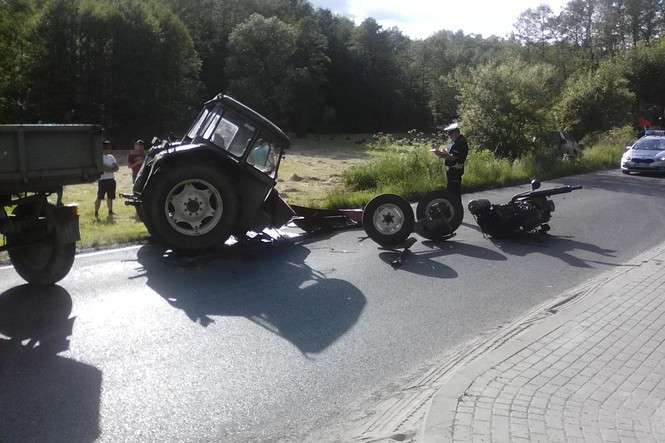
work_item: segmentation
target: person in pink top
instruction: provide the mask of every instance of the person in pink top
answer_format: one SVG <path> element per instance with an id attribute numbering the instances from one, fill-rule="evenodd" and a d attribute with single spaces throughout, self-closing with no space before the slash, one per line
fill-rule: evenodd
<path id="1" fill-rule="evenodd" d="M 132 172 L 132 182 L 135 182 L 137 175 L 140 170 L 145 158 L 145 145 L 144 141 L 139 139 L 134 144 L 134 150 L 128 154 L 128 166 Z"/>

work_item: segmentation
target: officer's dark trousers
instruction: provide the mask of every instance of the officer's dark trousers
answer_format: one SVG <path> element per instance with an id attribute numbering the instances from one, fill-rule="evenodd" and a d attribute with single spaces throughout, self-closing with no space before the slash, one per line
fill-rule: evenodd
<path id="1" fill-rule="evenodd" d="M 447 168 L 447 190 L 451 193 L 456 196 L 461 200 L 461 187 L 463 172 L 463 170 L 454 168 Z"/>

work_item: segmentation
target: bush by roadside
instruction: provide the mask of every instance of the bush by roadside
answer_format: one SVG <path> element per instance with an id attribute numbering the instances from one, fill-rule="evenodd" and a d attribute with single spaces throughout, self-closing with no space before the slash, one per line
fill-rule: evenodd
<path id="1" fill-rule="evenodd" d="M 430 144 L 421 140 L 415 142 L 391 140 L 384 137 L 378 140 L 374 147 L 384 152 L 376 159 L 366 164 L 350 168 L 344 174 L 344 189 L 329 196 L 325 203 L 327 207 L 335 208 L 348 207 L 358 207 L 367 203 L 373 196 L 384 193 L 395 193 L 414 200 L 426 192 L 445 186 L 445 180 L 441 161 L 429 152 Z M 472 149 L 467 160 L 463 184 L 464 193 L 528 182 L 534 177 L 544 180 L 609 168 L 617 167 L 625 145 L 631 141 L 634 135 L 630 126 L 611 130 L 594 138 L 592 146 L 584 150 L 581 156 L 575 159 L 562 157 L 553 150 L 545 148 L 527 154 L 516 160 L 499 158 L 487 150 Z"/>

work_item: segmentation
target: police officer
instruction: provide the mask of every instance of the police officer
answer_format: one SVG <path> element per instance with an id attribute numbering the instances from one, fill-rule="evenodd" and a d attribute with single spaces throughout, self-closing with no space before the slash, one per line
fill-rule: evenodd
<path id="1" fill-rule="evenodd" d="M 458 123 L 453 123 L 443 129 L 452 142 L 446 150 L 441 150 L 435 147 L 432 152 L 440 158 L 444 159 L 446 168 L 447 182 L 447 188 L 449 192 L 461 199 L 461 187 L 462 177 L 464 173 L 464 164 L 467 158 L 468 152 L 468 145 L 466 139 L 461 133 Z"/>

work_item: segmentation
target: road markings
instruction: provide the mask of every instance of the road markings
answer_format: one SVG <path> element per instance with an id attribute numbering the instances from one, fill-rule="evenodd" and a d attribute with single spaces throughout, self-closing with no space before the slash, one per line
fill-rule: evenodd
<path id="1" fill-rule="evenodd" d="M 76 259 L 90 257 L 94 256 L 107 255 L 135 250 L 136 250 L 145 245 L 133 245 L 135 246 L 122 247 L 124 248 L 107 249 L 98 251 L 82 253 L 76 255 Z M 0 271 L 8 270 L 9 269 L 13 269 L 13 266 L 10 264 L 6 265 L 0 266 Z"/>

